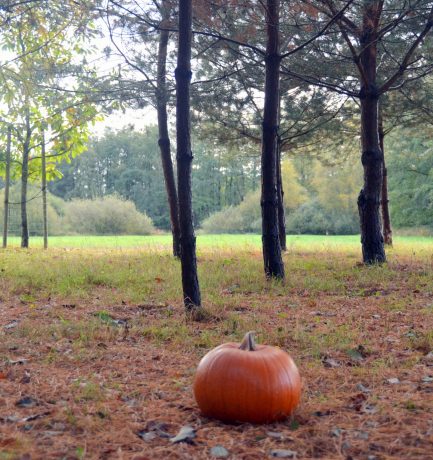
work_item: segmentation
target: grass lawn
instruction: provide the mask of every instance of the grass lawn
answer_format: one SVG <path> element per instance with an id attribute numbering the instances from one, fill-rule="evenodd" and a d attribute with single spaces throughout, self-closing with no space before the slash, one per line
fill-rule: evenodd
<path id="1" fill-rule="evenodd" d="M 171 245 L 171 235 L 167 234 L 160 235 L 138 236 L 55 236 L 49 237 L 49 246 L 53 248 L 96 248 L 115 249 L 132 248 L 155 249 L 169 249 Z M 287 245 L 289 249 L 309 251 L 326 250 L 360 250 L 360 235 L 341 236 L 331 235 L 327 236 L 321 235 L 287 235 Z M 197 238 L 198 250 L 215 248 L 236 249 L 261 248 L 261 236 L 256 234 L 228 235 L 230 234 L 206 235 L 199 234 Z M 398 248 L 433 251 L 433 237 L 419 237 L 403 236 L 394 238 L 394 244 Z M 31 247 L 38 248 L 43 248 L 43 237 L 31 237 Z M 10 247 L 20 247 L 20 237 L 9 237 L 9 243 Z"/>
<path id="2" fill-rule="evenodd" d="M 205 322 L 186 321 L 181 300 L 180 264 L 170 256 L 170 236 L 140 237 L 51 237 L 49 251 L 39 250 L 40 240 L 31 239 L 32 250 L 11 249 L 0 251 L 0 459 L 214 459 L 212 448 L 223 445 L 231 459 L 264 459 L 296 452 L 297 459 L 433 459 L 433 238 L 396 238 L 386 266 L 361 266 L 359 236 L 289 236 L 285 259 L 287 280 L 283 283 L 264 280 L 259 235 L 198 235 L 199 273 L 204 304 L 211 317 Z M 195 367 L 204 353 L 222 342 L 239 341 L 247 330 L 257 330 L 259 342 L 277 345 L 288 351 L 297 363 L 303 379 L 303 396 L 299 407 L 291 420 L 266 426 L 228 425 L 202 417 L 193 399 L 191 389 Z M 192 443 L 171 444 L 166 434 L 173 436 L 185 425 L 193 426 L 197 435 Z"/>

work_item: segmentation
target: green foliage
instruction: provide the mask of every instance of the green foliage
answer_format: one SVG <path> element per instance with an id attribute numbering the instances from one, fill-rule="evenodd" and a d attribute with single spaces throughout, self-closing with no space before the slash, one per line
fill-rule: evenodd
<path id="1" fill-rule="evenodd" d="M 139 211 L 147 214 L 158 228 L 170 229 L 169 213 L 158 144 L 158 134 L 156 126 L 150 126 L 144 132 L 134 131 L 131 126 L 118 131 L 107 131 L 103 137 L 91 141 L 85 154 L 75 159 L 70 163 L 61 165 L 62 179 L 49 185 L 50 190 L 55 194 L 67 200 L 74 198 L 90 199 L 115 194 L 134 203 Z M 239 156 L 249 149 L 233 150 L 197 140 L 194 145 L 194 167 L 192 187 L 194 210 L 194 217 L 197 224 L 212 213 L 219 210 L 224 206 L 237 205 L 248 192 L 258 184 L 256 159 L 239 161 Z"/>
<path id="2" fill-rule="evenodd" d="M 133 202 L 126 201 L 114 196 L 108 196 L 102 198 L 91 200 L 73 200 L 65 204 L 65 219 L 64 217 L 65 228 L 71 232 L 91 235 L 96 234 L 104 235 L 105 234 L 129 234 L 146 235 L 154 232 L 154 228 L 151 219 L 147 216 L 138 212 Z"/>
<path id="3" fill-rule="evenodd" d="M 359 220 L 357 206 L 357 198 L 362 182 L 361 173 L 362 169 L 356 152 L 351 152 L 345 161 L 335 164 L 320 162 L 309 157 L 299 157 L 292 161 L 283 161 L 282 166 L 286 213 L 286 229 L 288 233 L 337 234 L 355 234 L 359 232 Z M 425 235 L 433 232 L 433 142 L 431 129 L 426 124 L 423 129 L 417 128 L 396 130 L 385 138 L 385 154 L 388 171 L 388 183 L 392 225 L 396 228 L 413 228 L 412 233 L 423 227 Z M 239 206 L 232 206 L 212 215 L 202 223 L 202 230 L 207 233 L 225 233 L 260 232 L 259 192 L 248 194 Z M 330 154 L 323 151 L 323 157 Z"/>
<path id="4" fill-rule="evenodd" d="M 237 206 L 230 206 L 212 215 L 203 221 L 201 228 L 206 233 L 256 233 L 260 232 L 261 226 L 260 195 L 260 190 L 248 194 L 242 202 Z"/>
<path id="5" fill-rule="evenodd" d="M 83 152 L 88 138 L 89 126 L 98 116 L 98 112 L 89 89 L 82 81 L 90 78 L 93 72 L 85 63 L 83 41 L 84 37 L 93 37 L 95 32 L 91 24 L 89 13 L 85 5 L 52 3 L 48 9 L 43 2 L 35 2 L 29 7 L 16 7 L 16 14 L 10 15 L 3 25 L 0 44 L 7 52 L 0 57 L 0 83 L 2 90 L 0 94 L 0 140 L 5 144 L 6 126 L 12 127 L 12 178 L 20 176 L 24 157 L 28 156 L 28 173 L 29 181 L 37 182 L 41 175 L 41 156 L 43 133 L 45 137 L 47 164 L 47 176 L 49 180 L 59 176 L 58 164 L 63 161 L 68 161 Z M 4 175 L 4 167 L 0 167 L 0 175 Z"/>
<path id="6" fill-rule="evenodd" d="M 48 206 L 48 230 L 50 235 L 81 234 L 95 235 L 100 234 L 116 234 L 147 235 L 155 232 L 151 219 L 148 216 L 137 211 L 134 203 L 111 196 L 93 200 L 74 200 L 66 202 L 48 192 L 47 196 Z M 42 201 L 41 189 L 35 185 L 30 185 L 28 191 L 28 212 L 29 230 L 31 235 L 42 235 L 43 230 Z M 20 184 L 15 184 L 10 190 L 9 234 L 18 235 L 21 231 L 21 211 L 20 207 L 21 193 Z M 0 190 L 0 217 L 4 212 L 4 190 Z"/>
<path id="7" fill-rule="evenodd" d="M 40 187 L 31 184 L 28 189 L 28 199 L 30 200 L 27 207 L 29 226 L 29 233 L 32 235 L 42 235 L 43 229 L 42 202 L 42 193 Z M 48 227 L 50 235 L 57 235 L 64 234 L 64 229 L 61 217 L 64 212 L 64 201 L 47 192 L 47 207 Z M 21 230 L 21 189 L 19 183 L 10 188 L 9 225 L 9 232 L 12 234 L 20 234 Z M 3 216 L 4 210 L 4 189 L 0 191 L 0 215 Z"/>
<path id="8" fill-rule="evenodd" d="M 117 132 L 109 131 L 101 138 L 91 142 L 86 153 L 61 166 L 63 178 L 48 185 L 51 192 L 67 200 L 72 198 L 91 199 L 115 194 L 123 199 L 132 201 L 140 212 L 147 214 L 158 228 L 169 229 L 169 216 L 163 176 L 157 143 L 157 127 L 148 127 L 144 133 L 127 128 Z M 359 232 L 357 198 L 362 182 L 362 169 L 356 145 L 358 139 L 354 135 L 350 143 L 338 146 L 330 141 L 324 144 L 320 163 L 311 153 L 282 161 L 284 195 L 288 233 L 353 234 Z M 227 233 L 260 232 L 261 224 L 258 159 L 254 154 L 254 146 L 224 147 L 209 141 L 195 141 L 194 146 L 194 164 L 192 185 L 195 223 L 208 233 Z M 431 166 L 433 160 L 431 132 L 427 127 L 422 131 L 418 130 L 397 130 L 385 138 L 385 155 L 388 164 L 391 218 L 395 227 L 433 226 Z M 333 161 L 333 156 L 337 151 L 339 162 Z"/>
<path id="9" fill-rule="evenodd" d="M 324 167 L 318 161 L 310 162 L 309 169 L 310 178 L 305 183 L 305 187 L 300 183 L 301 177 L 293 162 L 286 160 L 282 162 L 282 175 L 284 191 L 284 204 L 286 209 L 287 233 L 338 234 L 353 234 L 359 232 L 356 204 L 357 182 L 357 176 L 351 163 L 346 163 L 342 166 L 336 167 Z M 229 207 L 212 215 L 202 223 L 202 230 L 207 233 L 231 233 L 260 232 L 261 226 L 260 197 L 260 190 L 248 194 L 242 202 L 236 207 Z"/>
<path id="10" fill-rule="evenodd" d="M 283 160 L 281 163 L 282 185 L 284 194 L 284 205 L 287 211 L 293 210 L 297 208 L 302 204 L 308 200 L 308 193 L 305 187 L 300 183 L 299 174 L 293 161 L 287 160 Z"/>
<path id="11" fill-rule="evenodd" d="M 169 214 L 164 184 L 164 180 L 157 141 L 158 135 L 155 127 L 147 128 L 145 132 L 134 131 L 131 127 L 127 127 L 118 132 L 107 131 L 101 139 L 94 139 L 90 142 L 84 155 L 76 158 L 70 163 L 61 165 L 62 179 L 49 185 L 50 190 L 55 194 L 67 200 L 75 198 L 84 199 L 93 199 L 115 194 L 123 199 L 133 202 L 139 211 L 146 214 L 160 227 L 169 229 Z"/>
<path id="12" fill-rule="evenodd" d="M 286 217 L 286 230 L 288 233 L 309 234 L 338 234 L 342 235 L 351 234 L 355 234 L 359 232 L 359 224 L 357 216 L 355 212 L 350 213 L 339 210 L 330 210 L 321 205 L 318 198 L 302 205 L 292 213 L 289 213 Z"/>
<path id="13" fill-rule="evenodd" d="M 256 190 L 248 193 L 242 201 L 236 206 L 229 206 L 213 214 L 203 221 L 201 228 L 206 233 L 260 233 L 261 227 L 260 190 Z M 288 212 L 296 208 L 307 200 L 307 192 L 303 186 L 299 183 L 297 171 L 292 161 L 285 159 L 282 163 L 282 177 L 284 192 L 284 204 L 287 211 Z"/>
<path id="14" fill-rule="evenodd" d="M 341 164 L 333 166 L 325 166 L 316 160 L 313 164 L 313 173 L 311 183 L 312 188 L 317 199 L 320 204 L 328 213 L 343 214 L 353 217 L 357 214 L 357 197 L 361 188 L 362 178 L 362 170 L 358 158 L 350 157 L 348 160 Z"/>
<path id="15" fill-rule="evenodd" d="M 389 135 L 389 141 L 385 146 L 389 146 L 388 165 L 388 174 L 390 206 L 392 221 L 395 227 L 413 227 L 428 226 L 433 232 L 433 137 L 431 131 L 423 133 L 418 128 L 402 130 Z"/>
<path id="16" fill-rule="evenodd" d="M 309 176 L 306 185 L 309 195 L 309 200 L 293 211 L 286 214 L 286 229 L 288 233 L 335 234 L 355 234 L 359 232 L 359 224 L 357 207 L 356 203 L 361 181 L 359 164 L 352 157 L 349 160 L 335 166 L 326 166 L 315 160 L 308 162 L 308 172 Z"/>

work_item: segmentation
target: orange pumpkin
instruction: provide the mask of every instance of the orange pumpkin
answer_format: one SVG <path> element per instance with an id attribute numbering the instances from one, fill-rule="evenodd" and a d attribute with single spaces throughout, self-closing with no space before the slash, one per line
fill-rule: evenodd
<path id="1" fill-rule="evenodd" d="M 220 345 L 205 355 L 199 364 L 193 385 L 194 395 L 203 415 L 228 422 L 268 423 L 281 420 L 290 415 L 299 403 L 301 392 L 301 381 L 298 369 L 290 356 L 278 347 L 254 344 L 254 332 L 248 332 L 241 343 L 228 343 Z"/>

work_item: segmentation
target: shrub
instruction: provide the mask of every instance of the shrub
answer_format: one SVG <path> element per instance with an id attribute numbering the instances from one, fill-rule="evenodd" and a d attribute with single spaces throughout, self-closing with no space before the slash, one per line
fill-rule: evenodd
<path id="1" fill-rule="evenodd" d="M 245 199 L 237 206 L 231 206 L 213 214 L 204 220 L 201 227 L 204 233 L 208 233 L 212 234 L 219 233 L 256 233 L 260 231 L 261 227 L 260 192 L 257 190 L 246 195 Z"/>
<path id="2" fill-rule="evenodd" d="M 28 199 L 27 208 L 29 231 L 30 235 L 43 235 L 43 221 L 42 196 L 40 187 L 28 184 Z M 60 216 L 64 209 L 64 202 L 59 198 L 47 193 L 47 207 L 48 229 L 50 235 L 57 235 L 65 233 Z M 21 207 L 19 203 L 21 202 L 21 188 L 20 184 L 15 184 L 10 189 L 9 202 L 10 200 L 9 213 L 9 233 L 17 235 L 21 234 Z M 0 212 L 1 218 L 3 221 L 4 209 L 4 189 L 0 191 Z"/>
<path id="3" fill-rule="evenodd" d="M 359 220 L 356 211 L 342 209 L 337 211 L 325 209 L 316 199 L 302 205 L 296 210 L 286 215 L 286 229 L 287 233 L 310 234 L 355 234 L 359 232 Z"/>
<path id="4" fill-rule="evenodd" d="M 291 211 L 286 209 L 286 229 L 287 233 L 301 234 L 307 233 L 312 234 L 354 234 L 359 232 L 359 222 L 356 208 L 347 210 L 343 209 L 335 210 L 326 209 L 316 198 Z M 243 202 L 238 206 L 226 208 L 212 215 L 203 222 L 202 229 L 204 233 L 260 233 L 261 226 L 260 196 L 258 191 L 247 195 Z"/>
<path id="5" fill-rule="evenodd" d="M 129 201 L 125 201 L 115 196 L 107 196 L 107 197 L 90 200 L 73 200 L 66 203 L 64 222 L 69 232 L 84 234 L 96 234 L 100 235 L 109 234 L 129 234 L 146 235 L 154 232 L 153 224 L 151 220 L 148 216 L 137 211 L 134 203 Z"/>

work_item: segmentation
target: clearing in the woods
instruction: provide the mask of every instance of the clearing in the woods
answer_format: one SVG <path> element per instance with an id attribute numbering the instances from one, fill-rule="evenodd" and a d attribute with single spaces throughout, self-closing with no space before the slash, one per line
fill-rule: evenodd
<path id="1" fill-rule="evenodd" d="M 209 458 L 260 459 L 273 457 L 307 459 L 433 459 L 433 239 L 423 238 L 395 238 L 395 247 L 387 252 L 389 261 L 385 266 L 363 267 L 360 263 L 359 237 L 289 237 L 285 259 L 287 280 L 283 283 L 264 280 L 259 236 L 234 236 L 216 235 L 198 237 L 199 270 L 204 304 L 211 317 L 205 322 L 186 321 L 181 294 L 179 262 L 171 257 L 169 236 L 100 238 L 96 237 L 52 238 L 48 252 L 37 248 L 26 251 L 12 247 L 0 255 L 0 459 L 205 459 Z M 239 341 L 247 330 L 257 330 L 259 342 L 281 346 L 293 356 L 303 376 L 303 401 L 291 420 L 271 425 L 228 425 L 201 417 L 190 391 L 195 368 L 202 355 L 221 342 Z M 170 442 L 184 425 L 194 428 L 196 436 L 188 442 Z"/>

